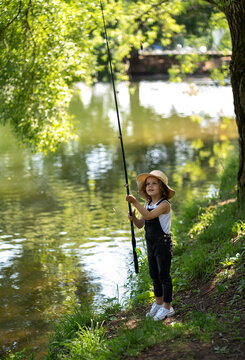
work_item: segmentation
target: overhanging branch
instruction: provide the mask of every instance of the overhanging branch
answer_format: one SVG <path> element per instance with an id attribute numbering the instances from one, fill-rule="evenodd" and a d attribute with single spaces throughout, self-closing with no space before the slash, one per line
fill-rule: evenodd
<path id="1" fill-rule="evenodd" d="M 22 0 L 20 0 L 19 3 L 19 7 L 18 12 L 11 21 L 10 21 L 1 29 L 0 30 L 0 34 L 2 34 L 13 22 L 17 19 L 21 12 L 22 8 Z"/>

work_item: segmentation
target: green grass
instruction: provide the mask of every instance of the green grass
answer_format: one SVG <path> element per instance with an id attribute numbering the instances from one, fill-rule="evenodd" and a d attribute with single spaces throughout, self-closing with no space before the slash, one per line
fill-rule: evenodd
<path id="1" fill-rule="evenodd" d="M 108 345 L 105 339 L 105 333 L 106 331 L 102 324 L 97 323 L 95 326 L 92 320 L 91 325 L 82 327 L 83 326 L 79 325 L 75 335 L 72 339 L 66 340 L 62 345 L 62 349 L 59 354 L 59 358 L 64 360 L 69 359 L 75 360 L 82 359 L 86 360 L 86 359 L 90 360 L 98 359 L 102 353 L 106 353 Z M 50 354 L 50 359 L 53 359 L 53 353 Z"/>
<path id="2" fill-rule="evenodd" d="M 202 214 L 198 216 L 197 221 L 186 235 L 186 240 L 188 246 L 181 256 L 177 257 L 173 262 L 175 282 L 178 283 L 178 278 L 181 277 L 181 286 L 183 286 L 183 279 L 190 280 L 197 278 L 201 280 L 207 280 L 213 276 L 218 268 L 224 267 L 224 260 L 236 257 L 239 262 L 245 249 L 244 244 L 245 222 L 240 219 L 236 203 L 232 203 L 222 206 L 217 205 L 208 207 Z"/>
<path id="3" fill-rule="evenodd" d="M 193 201 L 182 208 L 180 216 L 176 218 L 173 224 L 174 230 L 174 236 L 177 245 L 173 262 L 173 276 L 176 291 L 188 286 L 191 280 L 196 279 L 200 279 L 200 281 L 208 280 L 215 275 L 216 271 L 227 265 L 223 261 L 230 261 L 226 259 L 236 258 L 237 263 L 241 262 L 245 249 L 244 243 L 245 233 L 245 228 L 244 213 L 238 209 L 237 202 L 231 201 L 226 203 L 222 200 L 234 198 L 236 191 L 236 174 L 237 160 L 231 157 L 227 163 L 220 182 L 220 189 L 218 198 L 208 199 Z"/>
<path id="4" fill-rule="evenodd" d="M 122 329 L 118 332 L 117 336 L 111 339 L 106 338 L 106 327 L 96 325 L 96 327 L 86 328 L 80 328 L 76 336 L 71 340 L 65 343 L 57 358 L 66 360 L 70 359 L 75 360 L 91 359 L 108 360 L 113 360 L 120 359 L 121 355 L 128 356 L 138 356 L 142 350 L 147 347 L 152 346 L 160 342 L 168 343 L 173 340 L 179 343 L 186 343 L 190 337 L 206 342 L 210 341 L 215 332 L 223 329 L 217 319 L 215 315 L 211 314 L 206 315 L 195 311 L 185 323 L 177 322 L 168 327 L 163 323 L 156 323 L 152 319 L 140 321 L 137 327 L 133 329 Z M 53 359 L 54 354 L 50 354 L 50 359 Z"/>
<path id="5" fill-rule="evenodd" d="M 215 332 L 223 329 L 214 314 L 205 314 L 198 312 L 193 312 L 187 321 L 173 323 L 170 327 L 162 323 L 157 323 L 150 319 L 140 321 L 137 327 L 133 329 L 121 329 L 115 338 L 109 339 L 106 336 L 106 326 L 97 323 L 96 325 L 92 322 L 90 327 L 83 327 L 79 326 L 76 332 L 72 338 L 61 343 L 48 354 L 47 359 L 74 360 L 96 360 L 119 360 L 122 355 L 127 356 L 137 356 L 144 349 L 160 342 L 164 342 L 168 346 L 172 340 L 175 344 L 183 344 L 188 341 L 190 337 L 206 342 L 210 341 Z M 26 359 L 24 353 L 12 355 L 11 360 L 17 360 Z"/>

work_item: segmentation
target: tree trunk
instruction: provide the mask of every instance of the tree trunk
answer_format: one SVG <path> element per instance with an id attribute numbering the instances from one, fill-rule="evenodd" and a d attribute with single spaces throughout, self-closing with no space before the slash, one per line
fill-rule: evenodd
<path id="1" fill-rule="evenodd" d="M 241 207 L 245 208 L 245 0 L 237 0 L 235 1 L 231 1 L 229 6 L 224 9 L 225 13 L 230 29 L 232 44 L 232 58 L 230 67 L 231 77 L 231 82 L 234 100 L 234 106 L 239 136 L 239 165 L 237 181 L 238 181 L 238 200 Z"/>

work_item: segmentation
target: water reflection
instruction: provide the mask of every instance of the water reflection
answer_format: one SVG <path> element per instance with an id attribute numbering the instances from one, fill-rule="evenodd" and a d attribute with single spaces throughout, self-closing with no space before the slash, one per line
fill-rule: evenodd
<path id="1" fill-rule="evenodd" d="M 18 349 L 29 343 L 39 350 L 52 326 L 52 321 L 62 313 L 68 311 L 71 304 L 85 304 L 89 306 L 107 296 L 112 297 L 117 296 L 117 284 L 121 297 L 128 267 L 132 265 L 130 234 L 125 198 L 124 177 L 113 96 L 110 84 L 99 84 L 90 89 L 79 83 L 70 106 L 77 129 L 78 141 L 73 141 L 49 156 L 35 155 L 17 143 L 8 128 L 1 128 L 0 137 L 0 283 L 0 345 L 3 353 L 9 348 Z M 134 179 L 137 173 L 159 168 L 164 170 L 169 176 L 171 185 L 177 190 L 172 206 L 176 212 L 180 203 L 196 194 L 209 195 L 216 190 L 216 175 L 224 157 L 237 140 L 237 131 L 234 121 L 226 118 L 233 115 L 232 95 L 230 86 L 223 88 L 200 82 L 177 84 L 159 81 L 143 81 L 129 85 L 122 83 L 117 88 L 131 190 L 135 195 L 137 191 Z M 137 239 L 143 234 L 137 232 Z"/>
<path id="2" fill-rule="evenodd" d="M 139 97 L 140 105 L 149 109 L 153 109 L 156 114 L 170 118 L 173 114 L 177 114 L 182 117 L 190 116 L 194 114 L 207 114 L 209 118 L 213 118 L 215 120 L 224 114 L 227 116 L 234 116 L 234 111 L 232 101 L 225 101 L 225 99 L 231 99 L 232 94 L 229 86 L 219 87 L 218 96 L 217 95 L 217 89 L 215 85 L 208 81 L 203 82 L 201 79 L 199 81 L 195 80 L 195 84 L 186 82 L 180 83 L 177 87 L 175 83 L 163 82 L 141 82 L 139 89 Z M 151 97 L 149 97 L 149 93 L 153 93 Z M 206 125 L 203 122 L 202 125 Z"/>

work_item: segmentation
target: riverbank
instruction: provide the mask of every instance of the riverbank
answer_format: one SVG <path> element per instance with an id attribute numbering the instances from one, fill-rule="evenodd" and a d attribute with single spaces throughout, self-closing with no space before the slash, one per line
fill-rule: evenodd
<path id="1" fill-rule="evenodd" d="M 244 314 L 245 304 L 244 293 L 245 289 L 244 272 L 245 248 L 245 228 L 244 215 L 238 209 L 236 199 L 236 161 L 233 157 L 227 165 L 222 176 L 219 194 L 215 197 L 198 200 L 185 204 L 173 221 L 173 236 L 175 248 L 172 271 L 175 299 L 173 304 L 176 310 L 175 316 L 163 322 L 155 322 L 144 317 L 153 299 L 144 249 L 139 258 L 140 271 L 138 275 L 131 274 L 127 285 L 130 296 L 124 307 L 115 298 L 101 313 L 90 312 L 85 309 L 77 309 L 60 320 L 57 325 L 55 334 L 51 338 L 46 360 L 65 359 L 128 359 L 161 359 L 165 356 L 169 359 L 187 359 L 191 358 L 206 359 L 240 359 L 244 358 L 245 343 L 244 335 L 245 325 Z M 39 359 L 27 351 L 21 354 L 10 355 L 9 359 Z"/>

